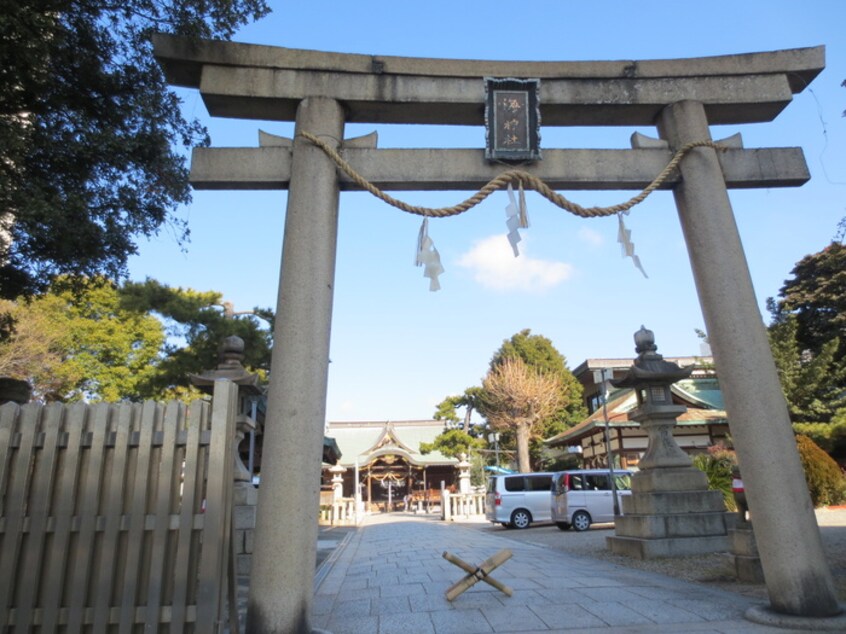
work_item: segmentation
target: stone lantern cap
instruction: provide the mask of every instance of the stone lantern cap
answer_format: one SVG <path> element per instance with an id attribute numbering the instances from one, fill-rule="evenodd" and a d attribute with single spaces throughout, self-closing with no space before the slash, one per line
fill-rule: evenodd
<path id="1" fill-rule="evenodd" d="M 191 383 L 203 391 L 210 393 L 217 379 L 228 379 L 237 384 L 241 394 L 261 394 L 261 390 L 258 385 L 259 375 L 247 372 L 242 363 L 244 356 L 245 344 L 242 338 L 233 335 L 225 338 L 221 345 L 219 355 L 219 363 L 216 369 L 204 372 L 198 375 L 193 374 L 189 375 Z"/>
<path id="2" fill-rule="evenodd" d="M 675 363 L 664 360 L 663 356 L 657 353 L 657 349 L 653 332 L 642 326 L 640 330 L 635 333 L 634 338 L 638 355 L 625 377 L 609 381 L 614 387 L 623 388 L 637 388 L 649 385 L 668 385 L 689 377 L 693 370 L 692 366 L 684 369 Z"/>

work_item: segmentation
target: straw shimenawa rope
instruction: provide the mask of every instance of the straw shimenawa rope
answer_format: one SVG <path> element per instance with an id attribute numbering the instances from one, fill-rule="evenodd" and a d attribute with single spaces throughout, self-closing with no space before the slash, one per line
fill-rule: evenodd
<path id="1" fill-rule="evenodd" d="M 409 213 L 429 217 L 447 217 L 461 214 L 479 204 L 494 192 L 512 183 L 534 190 L 560 208 L 582 217 L 603 217 L 625 212 L 641 202 L 664 183 L 686 154 L 693 149 L 699 147 L 709 147 L 722 151 L 726 149 L 709 140 L 696 141 L 686 144 L 677 151 L 667 165 L 645 189 L 624 203 L 605 207 L 584 207 L 567 199 L 553 190 L 540 179 L 523 170 L 511 169 L 501 173 L 487 183 L 474 195 L 451 207 L 433 208 L 412 205 L 391 196 L 374 185 L 353 169 L 351 165 L 331 146 L 316 136 L 308 132 L 302 132 L 298 134 L 319 148 L 335 162 L 337 166 L 359 186 L 390 205 Z"/>

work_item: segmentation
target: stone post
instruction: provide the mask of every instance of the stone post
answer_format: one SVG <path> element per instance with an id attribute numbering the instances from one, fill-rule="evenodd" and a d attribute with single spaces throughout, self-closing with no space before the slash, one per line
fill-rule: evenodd
<path id="1" fill-rule="evenodd" d="M 248 634 L 310 633 L 310 626 L 318 527 L 319 495 L 338 224 L 339 185 L 334 163 L 320 149 L 298 136 L 293 145 L 292 174 L 287 206 L 268 406 L 265 425 L 262 472 L 247 623 Z M 298 105 L 295 132 L 309 131 L 337 147 L 344 132 L 344 115 L 340 103 L 328 98 L 307 98 Z"/>
<path id="2" fill-rule="evenodd" d="M 332 480 L 331 480 L 333 496 L 333 502 L 339 502 L 343 496 L 343 475 L 347 469 L 340 465 L 334 465 L 328 469 L 332 475 Z"/>
<path id="3" fill-rule="evenodd" d="M 471 483 L 471 478 L 470 469 L 471 465 L 467 460 L 467 455 L 463 453 L 460 456 L 460 461 L 457 466 L 459 473 L 459 493 L 464 494 L 469 494 L 472 492 Z"/>
<path id="4" fill-rule="evenodd" d="M 835 615 L 840 611 L 790 424 L 788 414 L 718 159 L 714 148 L 697 148 L 684 157 L 679 168 L 683 179 L 673 190 L 728 415 L 733 439 L 742 466 L 750 510 L 755 519 L 757 540 L 772 609 L 788 615 L 825 617 Z M 703 104 L 687 100 L 666 107 L 657 121 L 661 136 L 676 150 L 690 141 L 711 139 Z"/>

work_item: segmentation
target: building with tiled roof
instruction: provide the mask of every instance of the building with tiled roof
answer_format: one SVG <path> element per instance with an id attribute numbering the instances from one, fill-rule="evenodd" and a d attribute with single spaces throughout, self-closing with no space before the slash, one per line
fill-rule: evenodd
<path id="1" fill-rule="evenodd" d="M 410 420 L 402 421 L 330 422 L 326 431 L 327 436 L 334 438 L 342 456 L 338 464 L 347 469 L 343 474 L 343 497 L 354 497 L 356 476 L 361 486 L 362 500 L 370 510 L 386 510 L 389 500 L 394 510 L 409 496 L 415 500 L 439 501 L 442 481 L 447 488 L 455 484 L 457 459 L 446 457 L 437 451 L 426 454 L 420 453 L 420 443 L 432 443 L 444 429 L 444 422 L 435 420 Z"/>
<path id="2" fill-rule="evenodd" d="M 546 446 L 556 449 L 581 452 L 585 467 L 604 467 L 608 464 L 605 434 L 607 417 L 608 440 L 615 464 L 623 468 L 635 468 L 647 447 L 647 435 L 636 422 L 629 419 L 629 413 L 638 406 L 636 395 L 631 388 L 618 389 L 610 387 L 605 410 L 601 405 L 601 382 L 595 372 L 605 370 L 607 379 L 623 377 L 633 363 L 633 359 L 588 359 L 572 372 L 584 387 L 585 399 L 590 415 L 575 426 L 545 441 Z M 671 391 L 674 403 L 687 407 L 687 411 L 679 417 L 673 431 L 674 438 L 682 449 L 691 454 L 704 451 L 708 447 L 726 439 L 729 433 L 728 421 L 718 380 L 709 357 L 678 357 L 665 359 L 684 367 L 694 366 L 691 377 L 672 384 Z"/>

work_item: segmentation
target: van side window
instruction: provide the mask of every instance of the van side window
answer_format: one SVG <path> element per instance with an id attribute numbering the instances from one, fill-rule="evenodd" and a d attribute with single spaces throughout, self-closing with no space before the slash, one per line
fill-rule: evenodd
<path id="1" fill-rule="evenodd" d="M 591 474 L 586 476 L 587 486 L 587 490 L 610 490 L 610 482 L 607 475 Z"/>
<path id="2" fill-rule="evenodd" d="M 512 477 L 508 477 L 504 478 L 505 490 L 511 492 L 521 492 L 526 490 L 525 483 L 525 478 L 522 476 L 516 476 Z"/>
<path id="3" fill-rule="evenodd" d="M 540 476 L 539 474 L 534 476 L 526 476 L 527 484 L 526 489 L 530 491 L 549 491 L 551 487 L 551 481 L 552 477 L 548 475 Z"/>
<path id="4" fill-rule="evenodd" d="M 576 490 L 580 491 L 585 489 L 584 476 L 583 474 L 570 474 L 570 490 Z"/>
<path id="5" fill-rule="evenodd" d="M 552 487 L 552 492 L 557 495 L 561 494 L 562 492 L 566 490 L 567 474 L 560 474 L 557 479 L 553 478 Z"/>
<path id="6" fill-rule="evenodd" d="M 631 489 L 631 475 L 615 475 L 615 486 L 617 490 L 626 491 Z"/>

